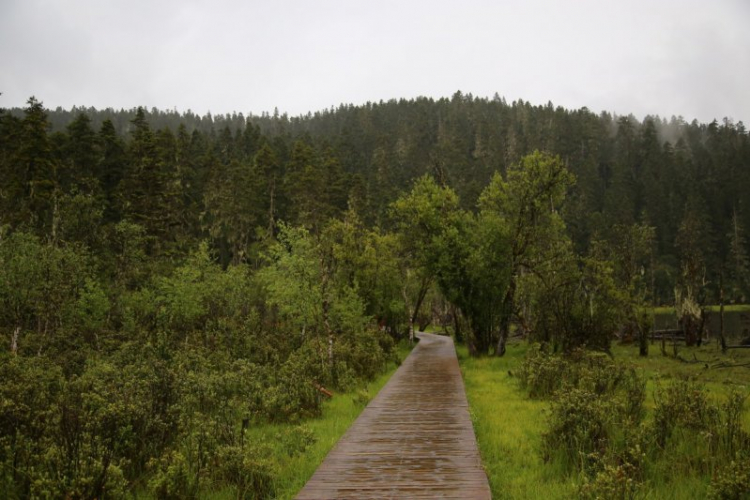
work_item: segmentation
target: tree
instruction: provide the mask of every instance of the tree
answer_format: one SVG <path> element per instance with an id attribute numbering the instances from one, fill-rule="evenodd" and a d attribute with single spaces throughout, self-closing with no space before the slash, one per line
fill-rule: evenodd
<path id="1" fill-rule="evenodd" d="M 125 174 L 126 167 L 125 148 L 122 141 L 116 132 L 113 122 L 108 119 L 103 122 L 97 138 L 100 153 L 96 169 L 97 175 L 106 200 L 104 215 L 106 222 L 115 222 L 121 218 L 121 206 L 117 199 L 118 187 Z"/>
<path id="2" fill-rule="evenodd" d="M 264 143 L 260 148 L 254 158 L 253 169 L 255 184 L 254 188 L 257 192 L 260 199 L 258 208 L 262 214 L 264 212 L 267 222 L 267 236 L 273 236 L 275 232 L 277 215 L 277 201 L 279 184 L 281 183 L 282 175 L 278 159 L 275 153 L 268 143 Z M 265 193 L 265 197 L 260 196 Z"/>
<path id="3" fill-rule="evenodd" d="M 403 282 L 402 293 L 409 319 L 409 337 L 413 338 L 414 324 L 425 297 L 434 280 L 436 264 L 440 258 L 443 245 L 440 236 L 446 227 L 450 226 L 454 217 L 459 216 L 458 198 L 454 191 L 447 187 L 440 187 L 432 177 L 425 175 L 415 181 L 412 190 L 395 201 L 391 207 L 391 214 L 395 222 L 402 252 L 402 268 Z"/>
<path id="4" fill-rule="evenodd" d="M 531 272 L 524 273 L 519 281 L 518 291 L 526 303 L 524 308 L 531 314 L 523 320 L 530 326 L 531 338 L 541 342 L 550 342 L 554 348 L 567 352 L 580 347 L 608 351 L 613 333 L 621 326 L 626 308 L 625 295 L 613 279 L 614 267 L 610 261 L 590 257 L 582 258 L 573 254 L 571 242 L 566 237 L 550 242 L 547 250 L 548 256 Z"/>
<path id="5" fill-rule="evenodd" d="M 39 234 L 54 239 L 56 202 L 60 192 L 58 178 L 58 167 L 48 135 L 49 123 L 47 113 L 42 103 L 31 97 L 28 101 L 28 107 L 24 109 L 24 115 L 19 136 L 19 142 L 12 160 L 13 180 L 11 196 L 15 205 L 12 210 L 18 214 L 16 222 L 25 222 L 31 225 Z"/>
<path id="6" fill-rule="evenodd" d="M 647 312 L 652 304 L 647 300 L 648 295 L 647 269 L 651 266 L 653 249 L 655 242 L 655 228 L 646 224 L 637 224 L 625 225 L 615 224 L 606 240 L 595 241 L 593 245 L 593 253 L 598 259 L 608 261 L 613 270 L 612 278 L 620 291 L 623 305 L 626 311 L 625 318 L 625 330 L 636 331 L 639 344 L 639 351 L 641 356 L 648 356 L 648 335 L 652 322 L 651 314 Z"/>
<path id="7" fill-rule="evenodd" d="M 253 175 L 253 168 L 250 163 L 232 159 L 226 166 L 217 163 L 206 190 L 204 201 L 206 211 L 204 215 L 204 225 L 211 237 L 220 244 L 228 244 L 232 263 L 236 264 L 247 261 L 249 247 L 257 227 L 263 222 L 264 214 L 260 213 L 258 199 L 264 194 L 255 188 L 257 180 Z"/>
<path id="8" fill-rule="evenodd" d="M 506 180 L 497 172 L 480 196 L 479 205 L 481 212 L 496 214 L 507 228 L 511 248 L 509 260 L 510 280 L 504 294 L 500 311 L 500 326 L 495 354 L 501 357 L 505 352 L 505 345 L 508 337 L 511 318 L 514 313 L 516 305 L 515 301 L 519 278 L 522 272 L 536 270 L 546 261 L 542 245 L 560 238 L 564 231 L 564 223 L 558 211 L 565 199 L 567 191 L 574 182 L 573 176 L 558 157 L 536 151 L 508 169 Z"/>
<path id="9" fill-rule="evenodd" d="M 67 126 L 67 135 L 64 145 L 63 152 L 66 164 L 66 182 L 62 186 L 65 192 L 69 191 L 73 184 L 82 192 L 94 195 L 100 195 L 99 180 L 97 176 L 97 162 L 99 154 L 97 146 L 97 137 L 91 126 L 91 120 L 86 114 L 81 113 Z"/>
<path id="10" fill-rule="evenodd" d="M 726 259 L 727 279 L 730 291 L 730 298 L 734 301 L 743 302 L 747 295 L 748 285 L 750 281 L 750 260 L 747 254 L 747 243 L 741 221 L 741 217 L 736 209 L 733 212 L 729 231 L 727 237 L 729 244 L 729 251 Z"/>
<path id="11" fill-rule="evenodd" d="M 335 353 L 335 344 L 348 335 L 356 335 L 365 331 L 368 320 L 364 313 L 364 304 L 354 288 L 340 275 L 340 264 L 330 238 L 315 238 L 307 229 L 281 225 L 277 244 L 271 248 L 269 266 L 259 272 L 268 294 L 268 303 L 276 307 L 281 317 L 287 324 L 287 335 L 296 336 L 304 342 L 311 341 L 320 362 L 325 364 L 326 368 L 322 374 L 330 381 L 337 381 Z"/>
<path id="12" fill-rule="evenodd" d="M 172 227 L 176 223 L 175 210 L 175 199 L 177 195 L 174 174 L 174 165 L 171 161 L 171 146 L 174 140 L 170 133 L 161 133 L 156 138 L 149 125 L 142 108 L 138 108 L 136 115 L 132 122 L 131 141 L 128 148 L 128 168 L 118 187 L 123 216 L 132 222 L 141 225 L 151 239 L 150 252 L 155 255 L 163 254 L 171 245 L 173 238 L 171 233 Z"/>
<path id="13" fill-rule="evenodd" d="M 510 274 L 510 242 L 508 238 L 508 228 L 498 215 L 490 211 L 481 211 L 477 217 L 467 212 L 458 212 L 446 222 L 442 232 L 432 240 L 438 257 L 433 269 L 442 293 L 467 318 L 469 325 L 469 349 L 472 354 L 487 354 L 497 339 L 501 318 L 502 295 L 509 286 Z"/>
<path id="14" fill-rule="evenodd" d="M 705 212 L 705 206 L 698 194 L 690 197 L 686 203 L 683 217 L 678 230 L 675 244 L 680 255 L 681 272 L 680 279 L 675 289 L 675 305 L 679 321 L 685 334 L 685 339 L 688 347 L 701 343 L 705 318 L 706 286 L 707 282 L 706 278 L 707 266 L 706 257 L 711 251 L 709 232 Z"/>

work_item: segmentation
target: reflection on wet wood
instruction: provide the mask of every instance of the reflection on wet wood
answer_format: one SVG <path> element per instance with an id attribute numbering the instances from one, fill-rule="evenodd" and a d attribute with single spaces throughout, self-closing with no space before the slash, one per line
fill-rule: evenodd
<path id="1" fill-rule="evenodd" d="M 451 338 L 419 333 L 420 342 L 382 390 L 370 403 L 328 456 L 298 495 L 298 499 L 363 498 L 442 498 L 491 499 L 487 478 L 482 467 L 468 411 L 468 406 L 453 343 Z"/>

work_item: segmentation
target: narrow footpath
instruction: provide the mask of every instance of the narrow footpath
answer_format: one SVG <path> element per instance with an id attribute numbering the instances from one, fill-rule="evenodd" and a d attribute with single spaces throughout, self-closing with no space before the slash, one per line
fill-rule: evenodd
<path id="1" fill-rule="evenodd" d="M 455 498 L 478 500 L 491 498 L 488 481 L 482 466 L 470 417 L 463 383 L 452 338 L 420 332 L 420 341 L 386 385 L 365 409 L 347 432 L 340 440 L 298 495 L 296 499 L 360 499 Z"/>

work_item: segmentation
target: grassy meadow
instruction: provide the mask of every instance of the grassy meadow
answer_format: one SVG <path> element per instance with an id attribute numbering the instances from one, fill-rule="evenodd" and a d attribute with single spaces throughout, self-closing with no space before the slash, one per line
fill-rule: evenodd
<path id="1" fill-rule="evenodd" d="M 524 342 L 510 344 L 504 357 L 471 358 L 463 346 L 458 346 L 458 353 L 479 446 L 494 498 L 499 499 L 543 498 L 548 499 L 576 497 L 583 478 L 580 472 L 566 472 L 565 464 L 551 460 L 543 461 L 543 435 L 548 425 L 551 409 L 550 400 L 532 399 L 520 386 L 517 374 L 529 346 Z M 734 386 L 747 395 L 750 390 L 750 352 L 743 350 L 732 351 L 723 356 L 715 344 L 693 349 L 680 348 L 680 356 L 690 362 L 663 356 L 657 343 L 650 347 L 650 356 L 644 359 L 638 356 L 637 346 L 614 346 L 613 351 L 616 360 L 633 366 L 646 381 L 645 420 L 653 419 L 656 392 L 674 380 L 689 379 L 698 381 L 705 387 L 710 399 L 723 403 Z M 671 499 L 706 498 L 712 474 L 694 474 L 695 463 L 704 460 L 705 450 L 700 432 L 681 439 L 676 439 L 658 460 L 648 463 L 644 470 L 643 484 L 638 488 L 636 498 Z M 744 431 L 750 431 L 750 413 L 747 403 L 742 416 Z M 731 368 L 735 364 L 746 365 Z"/>

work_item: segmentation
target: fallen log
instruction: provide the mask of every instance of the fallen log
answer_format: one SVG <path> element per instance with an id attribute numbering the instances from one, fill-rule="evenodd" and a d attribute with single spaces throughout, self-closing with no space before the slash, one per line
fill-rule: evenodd
<path id="1" fill-rule="evenodd" d="M 325 388 L 317 382 L 312 383 L 316 390 L 327 397 L 329 399 L 333 397 L 333 393 Z"/>
<path id="2" fill-rule="evenodd" d="M 750 363 L 731 364 L 724 362 L 722 362 L 712 366 L 709 368 L 714 369 L 729 368 L 750 366 Z"/>

